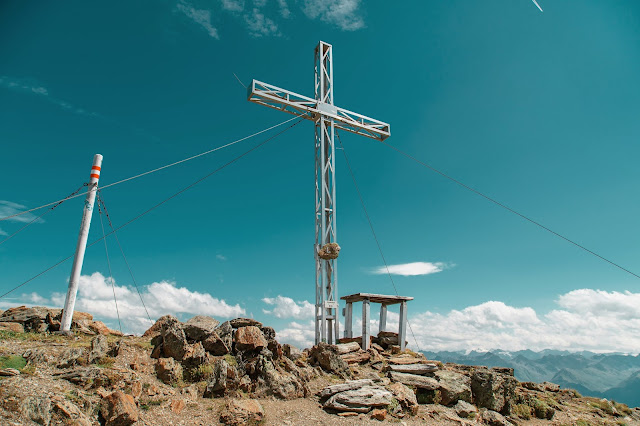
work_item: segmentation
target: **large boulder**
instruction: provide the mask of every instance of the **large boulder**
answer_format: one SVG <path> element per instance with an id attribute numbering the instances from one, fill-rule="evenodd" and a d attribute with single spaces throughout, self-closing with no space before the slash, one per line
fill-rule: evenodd
<path id="1" fill-rule="evenodd" d="M 233 340 L 234 335 L 233 328 L 230 321 L 226 321 L 218 326 L 215 330 L 216 333 L 230 351 L 232 350 Z"/>
<path id="2" fill-rule="evenodd" d="M 46 332 L 49 326 L 46 321 L 47 317 L 51 312 L 51 309 L 44 307 L 34 307 L 28 308 L 25 306 L 16 307 L 10 308 L 2 313 L 0 317 L 0 323 L 6 322 L 13 323 L 18 323 L 22 325 L 25 331 L 30 332 Z"/>
<path id="3" fill-rule="evenodd" d="M 177 320 L 173 321 L 168 321 L 163 327 L 161 335 L 162 335 L 162 350 L 165 357 L 171 357 L 177 360 L 182 360 L 187 350 L 188 344 L 185 334 L 180 323 Z"/>
<path id="4" fill-rule="evenodd" d="M 226 354 L 231 351 L 231 344 L 227 345 L 227 343 L 220 337 L 216 331 L 213 331 L 208 337 L 201 342 L 204 349 L 210 353 L 215 356 L 221 356 Z"/>
<path id="5" fill-rule="evenodd" d="M 442 370 L 434 373 L 435 377 L 437 378 L 441 397 L 441 405 L 451 405 L 456 403 L 460 400 L 471 402 L 472 393 L 471 388 L 471 380 L 468 376 L 452 371 Z"/>
<path id="6" fill-rule="evenodd" d="M 164 315 L 157 320 L 149 329 L 147 329 L 143 335 L 143 337 L 153 337 L 161 334 L 163 329 L 169 324 L 174 324 L 177 322 L 179 323 L 178 319 L 172 315 Z"/>
<path id="7" fill-rule="evenodd" d="M 49 425 L 51 421 L 51 400 L 47 397 L 28 396 L 20 401 L 19 411 L 24 417 L 40 425 Z"/>
<path id="8" fill-rule="evenodd" d="M 183 377 L 183 370 L 181 365 L 172 358 L 160 358 L 157 362 L 155 368 L 157 377 L 163 382 L 167 384 L 172 384 L 177 383 L 181 381 Z"/>
<path id="9" fill-rule="evenodd" d="M 419 407 L 417 399 L 415 394 L 413 390 L 405 385 L 401 383 L 393 383 L 387 387 L 389 391 L 391 391 L 394 397 L 399 403 L 402 408 L 407 411 L 413 415 L 417 414 Z"/>
<path id="10" fill-rule="evenodd" d="M 480 368 L 473 372 L 471 378 L 471 388 L 475 405 L 481 407 L 504 414 L 509 414 L 515 397 L 515 392 L 518 382 L 514 377 L 490 369 Z"/>
<path id="11" fill-rule="evenodd" d="M 284 356 L 293 361 L 295 361 L 299 359 L 303 354 L 301 350 L 294 346 L 289 344 L 284 344 L 282 347 L 283 352 Z"/>
<path id="12" fill-rule="evenodd" d="M 188 345 L 184 355 L 182 363 L 185 367 L 190 368 L 194 368 L 206 362 L 207 358 L 207 354 L 201 342 L 197 342 L 194 344 Z"/>
<path id="13" fill-rule="evenodd" d="M 271 360 L 259 355 L 256 367 L 259 377 L 263 378 L 269 390 L 269 393 L 281 399 L 293 399 L 305 397 L 309 391 L 305 384 L 294 374 L 277 368 Z"/>
<path id="14" fill-rule="evenodd" d="M 0 331 L 8 331 L 18 333 L 23 333 L 25 330 L 23 324 L 15 322 L 0 322 Z"/>
<path id="15" fill-rule="evenodd" d="M 435 378 L 416 375 L 405 373 L 399 373 L 391 371 L 388 374 L 390 379 L 395 382 L 401 383 L 405 385 L 420 389 L 431 390 L 437 390 L 440 386 L 439 382 Z"/>
<path id="16" fill-rule="evenodd" d="M 238 425 L 254 425 L 261 424 L 265 415 L 264 410 L 258 401 L 253 399 L 248 399 L 236 400 L 235 399 L 227 402 L 220 416 L 220 421 L 222 424 L 235 426 Z"/>
<path id="17" fill-rule="evenodd" d="M 215 329 L 219 325 L 219 321 L 209 316 L 197 315 L 185 322 L 182 327 L 187 338 L 193 341 L 201 341 L 207 338 Z"/>
<path id="18" fill-rule="evenodd" d="M 134 399 L 131 395 L 124 394 L 122 391 L 115 391 L 102 399 L 100 406 L 100 412 L 105 421 L 106 426 L 128 426 L 138 421 L 138 411 Z"/>
<path id="19" fill-rule="evenodd" d="M 268 344 L 261 330 L 255 326 L 245 326 L 237 329 L 235 335 L 235 348 L 239 351 L 253 351 L 265 348 Z"/>
<path id="20" fill-rule="evenodd" d="M 328 386 L 321 390 L 318 394 L 319 398 L 322 399 L 328 398 L 333 395 L 342 392 L 346 391 L 359 389 L 365 386 L 374 386 L 374 382 L 370 379 L 361 379 L 357 380 L 349 380 L 344 383 L 337 384 Z"/>
<path id="21" fill-rule="evenodd" d="M 336 346 L 321 342 L 309 350 L 309 358 L 311 363 L 319 366 L 326 371 L 337 375 L 342 378 L 347 378 L 351 377 L 351 372 L 347 363 L 342 359 L 337 350 Z"/>
<path id="22" fill-rule="evenodd" d="M 223 359 L 220 358 L 215 361 L 213 368 L 213 373 L 210 379 L 208 380 L 204 394 L 204 397 L 214 397 L 223 395 L 229 391 L 235 389 L 238 377 L 238 373 L 234 366 L 232 366 Z"/>

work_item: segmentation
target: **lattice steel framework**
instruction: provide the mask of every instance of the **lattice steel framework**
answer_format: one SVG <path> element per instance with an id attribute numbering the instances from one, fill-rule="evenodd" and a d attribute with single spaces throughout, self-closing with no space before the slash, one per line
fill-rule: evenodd
<path id="1" fill-rule="evenodd" d="M 336 223 L 335 150 L 334 142 L 335 130 L 340 129 L 375 139 L 383 140 L 390 136 L 390 128 L 388 124 L 334 105 L 333 88 L 333 68 L 332 45 L 320 41 L 315 50 L 315 100 L 254 79 L 248 89 L 248 101 L 260 104 L 308 119 L 315 123 L 315 191 L 315 236 L 314 253 L 316 268 L 315 342 L 336 343 L 339 337 L 337 259 L 325 260 L 318 256 L 319 249 L 326 244 L 337 242 Z"/>

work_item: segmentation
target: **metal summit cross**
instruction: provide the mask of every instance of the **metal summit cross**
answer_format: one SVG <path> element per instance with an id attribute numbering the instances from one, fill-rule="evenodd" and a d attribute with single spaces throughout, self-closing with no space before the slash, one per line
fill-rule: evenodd
<path id="1" fill-rule="evenodd" d="M 275 86 L 254 80 L 248 89 L 248 101 L 260 104 L 308 119 L 315 123 L 315 162 L 316 178 L 315 227 L 316 241 L 314 247 L 316 270 L 315 339 L 316 344 L 320 342 L 337 343 L 339 335 L 337 280 L 337 259 L 324 259 L 319 256 L 319 250 L 327 244 L 336 242 L 336 200 L 335 177 L 335 150 L 334 141 L 335 129 L 340 129 L 382 141 L 391 135 L 389 124 L 347 110 L 334 105 L 333 87 L 333 69 L 332 46 L 327 43 L 320 41 L 315 50 L 315 100 Z"/>

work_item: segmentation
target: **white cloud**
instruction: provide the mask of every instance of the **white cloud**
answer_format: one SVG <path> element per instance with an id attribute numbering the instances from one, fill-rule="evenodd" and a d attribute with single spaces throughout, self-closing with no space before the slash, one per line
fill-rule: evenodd
<path id="1" fill-rule="evenodd" d="M 245 4 L 244 0 L 222 0 L 222 9 L 234 12 L 239 12 L 243 10 L 244 8 L 244 4 Z"/>
<path id="2" fill-rule="evenodd" d="M 388 265 L 388 273 L 387 271 L 387 267 L 383 266 L 377 267 L 372 270 L 371 273 L 376 274 L 385 274 L 389 273 L 393 275 L 412 276 L 425 275 L 438 273 L 450 266 L 441 262 L 430 263 L 432 262 L 413 262 L 404 264 Z"/>
<path id="3" fill-rule="evenodd" d="M 333 24 L 346 31 L 352 31 L 360 29 L 365 26 L 364 21 L 359 10 L 360 0 L 304 0 L 303 5 L 303 11 L 310 19 L 314 19 L 318 18 L 325 22 Z"/>
<path id="4" fill-rule="evenodd" d="M 4 200 L 0 200 L 0 218 L 10 216 L 25 210 L 27 207 L 21 204 L 16 203 Z M 27 223 L 32 221 L 37 217 L 31 213 L 26 213 L 9 219 L 7 220 L 16 222 Z M 42 223 L 44 222 L 41 218 L 34 221 L 37 223 Z"/>
<path id="5" fill-rule="evenodd" d="M 277 24 L 271 19 L 265 16 L 257 6 L 249 13 L 245 15 L 245 22 L 251 35 L 255 37 L 270 36 L 279 36 L 280 32 Z"/>
<path id="6" fill-rule="evenodd" d="M 499 301 L 490 301 L 442 314 L 429 311 L 413 315 L 409 304 L 409 322 L 411 326 L 407 333 L 407 340 L 411 348 L 416 349 L 416 339 L 420 349 L 433 351 L 450 350 L 484 350 L 500 349 L 512 351 L 527 349 L 535 350 L 556 349 L 575 351 L 586 350 L 597 352 L 609 352 L 638 353 L 640 346 L 640 293 L 578 289 L 559 296 L 557 302 L 560 308 L 541 315 L 530 307 L 514 307 Z M 307 322 L 292 322 L 278 331 L 278 338 L 301 347 L 308 347 L 314 343 L 314 324 L 312 320 Z M 398 313 L 390 310 L 387 315 L 387 331 L 396 331 L 398 324 Z M 370 324 L 372 334 L 377 334 L 379 326 L 377 305 L 373 303 Z M 293 303 L 297 306 L 310 305 L 309 302 L 295 302 L 282 296 L 281 310 L 286 313 Z M 354 336 L 360 336 L 362 324 L 357 307 L 354 311 Z M 276 297 L 269 304 L 277 306 Z M 411 331 L 415 334 L 415 341 Z"/>
<path id="7" fill-rule="evenodd" d="M 166 281 L 156 282 L 140 288 L 143 299 L 152 321 L 149 321 L 135 288 L 124 286 L 120 286 L 105 277 L 97 271 L 91 275 L 81 275 L 78 287 L 78 296 L 74 310 L 92 313 L 95 319 L 107 322 L 113 327 L 117 327 L 117 314 L 113 295 L 114 291 L 118 302 L 118 308 L 124 332 L 142 333 L 160 316 L 168 314 L 208 315 L 219 319 L 236 317 L 245 315 L 245 310 L 238 305 L 229 305 L 223 300 L 214 297 L 209 294 L 190 290 L 184 287 L 179 287 L 174 283 Z M 15 300 L 4 301 L 0 306 L 6 307 L 15 306 L 19 304 L 38 305 L 61 308 L 64 304 L 65 293 L 51 293 L 48 299 L 36 293 L 24 294 Z"/>
<path id="8" fill-rule="evenodd" d="M 57 98 L 51 95 L 48 89 L 44 87 L 39 83 L 29 79 L 12 78 L 7 76 L 0 76 L 0 86 L 12 90 L 29 93 L 40 97 L 70 112 L 80 115 L 103 118 L 98 114 L 76 106 L 66 101 Z"/>
<path id="9" fill-rule="evenodd" d="M 0 236 L 6 236 L 9 234 L 3 230 L 0 227 Z"/>
<path id="10" fill-rule="evenodd" d="M 263 298 L 262 301 L 267 304 L 273 306 L 272 310 L 263 309 L 263 313 L 274 316 L 277 318 L 285 318 L 302 319 L 313 318 L 314 312 L 314 305 L 307 301 L 296 302 L 291 298 L 279 295 L 275 298 Z"/>
<path id="11" fill-rule="evenodd" d="M 211 23 L 211 13 L 209 10 L 201 9 L 196 9 L 194 6 L 183 0 L 180 0 L 177 5 L 177 9 L 190 19 L 201 27 L 206 30 L 210 37 L 217 39 L 220 39 L 216 28 L 213 27 Z"/>
<path id="12" fill-rule="evenodd" d="M 287 3 L 286 0 L 278 0 L 278 4 L 280 9 L 280 13 L 282 17 L 286 19 L 290 17 L 291 13 Z"/>
<path id="13" fill-rule="evenodd" d="M 219 254 L 217 254 L 216 256 L 216 260 L 217 259 L 221 261 L 226 261 L 227 259 L 227 257 L 223 255 Z"/>
<path id="14" fill-rule="evenodd" d="M 287 327 L 278 330 L 276 335 L 279 342 L 283 344 L 286 343 L 291 344 L 299 348 L 307 348 L 314 345 L 315 335 L 314 323 L 312 319 L 306 323 L 290 322 Z"/>

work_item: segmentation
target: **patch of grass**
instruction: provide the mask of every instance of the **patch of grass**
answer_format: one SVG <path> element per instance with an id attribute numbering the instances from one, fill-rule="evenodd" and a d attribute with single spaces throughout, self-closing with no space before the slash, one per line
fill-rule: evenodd
<path id="1" fill-rule="evenodd" d="M 555 414 L 555 410 L 549 406 L 546 402 L 535 398 L 532 402 L 532 406 L 535 416 L 540 419 L 544 419 L 551 420 Z"/>
<path id="2" fill-rule="evenodd" d="M 592 426 L 592 424 L 586 420 L 582 419 L 577 419 L 575 423 L 575 426 Z"/>
<path id="3" fill-rule="evenodd" d="M 396 398 L 392 398 L 390 403 L 386 408 L 388 412 L 392 414 L 397 412 L 399 409 L 399 402 Z"/>
<path id="4" fill-rule="evenodd" d="M 96 360 L 95 363 L 96 366 L 102 368 L 112 368 L 115 363 L 116 359 L 112 357 L 106 356 Z"/>
<path id="5" fill-rule="evenodd" d="M 233 355 L 229 354 L 225 354 L 223 358 L 230 366 L 237 367 L 238 365 L 238 363 L 236 359 Z"/>
<path id="6" fill-rule="evenodd" d="M 8 356 L 0 356 L 0 368 L 11 368 L 21 370 L 27 365 L 27 361 L 21 356 L 10 355 Z"/>
<path id="7" fill-rule="evenodd" d="M 184 374 L 186 379 L 191 382 L 195 382 L 206 381 L 213 377 L 214 371 L 214 364 L 210 363 L 202 364 L 194 368 L 189 369 L 185 370 Z"/>
<path id="8" fill-rule="evenodd" d="M 633 410 L 629 408 L 627 404 L 615 402 L 616 401 L 611 401 L 615 409 L 620 412 L 626 415 L 631 415 L 633 412 Z"/>
<path id="9" fill-rule="evenodd" d="M 151 349 L 153 348 L 153 345 L 152 345 L 150 340 L 146 340 L 148 341 L 136 342 L 132 344 L 132 345 L 144 350 Z"/>
<path id="10" fill-rule="evenodd" d="M 609 415 L 614 415 L 615 411 L 612 403 L 605 399 L 599 400 L 595 399 L 591 399 L 589 403 L 588 404 L 592 407 L 602 411 Z"/>
<path id="11" fill-rule="evenodd" d="M 34 375 L 37 369 L 35 365 L 34 364 L 30 364 L 28 363 L 26 367 L 24 367 L 21 371 L 22 374 L 30 375 L 30 376 Z"/>
<path id="12" fill-rule="evenodd" d="M 513 414 L 518 417 L 526 420 L 530 420 L 532 416 L 532 408 L 526 404 L 516 404 L 512 409 L 512 414 Z"/>
<path id="13" fill-rule="evenodd" d="M 84 402 L 84 401 L 80 396 L 77 390 L 73 389 L 74 390 L 67 391 L 64 396 L 68 400 L 75 403 L 77 405 L 82 406 Z"/>

